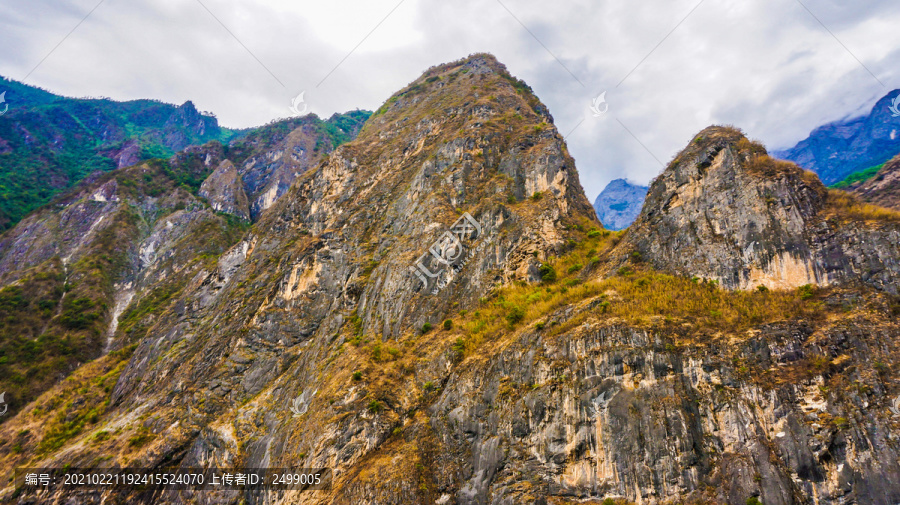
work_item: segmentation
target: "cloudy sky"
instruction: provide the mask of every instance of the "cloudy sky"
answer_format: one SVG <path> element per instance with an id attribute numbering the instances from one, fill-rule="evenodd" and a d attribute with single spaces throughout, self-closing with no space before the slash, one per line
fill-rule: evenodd
<path id="1" fill-rule="evenodd" d="M 900 85 L 900 3 L 895 0 L 612 0 L 601 1 L 481 0 L 317 0 L 0 0 L 0 74 L 68 96 L 103 96 L 119 99 L 153 98 L 175 103 L 191 100 L 202 110 L 214 112 L 225 127 L 249 127 L 289 116 L 291 100 L 302 91 L 310 110 L 322 116 L 359 107 L 372 110 L 430 66 L 482 51 L 493 53 L 517 76 L 527 81 L 550 109 L 577 162 L 585 190 L 592 200 L 610 179 L 622 177 L 645 184 L 701 129 L 710 124 L 734 124 L 772 148 L 791 146 L 819 124 L 867 111 L 877 99 Z M 605 91 L 608 111 L 596 118 L 590 108 L 593 98 Z"/>

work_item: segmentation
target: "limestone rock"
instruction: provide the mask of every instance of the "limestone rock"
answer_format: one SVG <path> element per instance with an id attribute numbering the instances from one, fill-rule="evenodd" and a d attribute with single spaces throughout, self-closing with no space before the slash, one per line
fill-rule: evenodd
<path id="1" fill-rule="evenodd" d="M 218 166 L 202 184 L 199 191 L 199 195 L 207 200 L 214 210 L 234 215 L 242 219 L 249 219 L 250 215 L 249 205 L 243 182 L 234 165 L 228 160 L 224 160 Z"/>
<path id="2" fill-rule="evenodd" d="M 896 219 L 872 219 L 854 212 L 854 203 L 837 190 L 827 190 L 815 175 L 787 162 L 779 162 L 768 157 L 763 147 L 749 142 L 740 132 L 730 128 L 712 127 L 699 133 L 694 142 L 683 150 L 651 186 L 643 210 L 614 254 L 619 265 L 635 252 L 658 269 L 683 275 L 714 279 L 729 289 L 791 288 L 807 284 L 829 285 L 860 282 L 897 294 L 900 278 L 900 222 Z"/>

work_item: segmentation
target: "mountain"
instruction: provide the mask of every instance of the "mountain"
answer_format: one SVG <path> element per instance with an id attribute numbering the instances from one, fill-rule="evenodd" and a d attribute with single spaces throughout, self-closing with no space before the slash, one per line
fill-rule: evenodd
<path id="1" fill-rule="evenodd" d="M 624 179 L 617 179 L 610 182 L 597 197 L 594 203 L 594 208 L 600 220 L 607 229 L 618 231 L 628 227 L 640 212 L 649 187 L 634 185 Z"/>
<path id="2" fill-rule="evenodd" d="M 878 101 L 868 115 L 834 122 L 819 127 L 812 131 L 809 136 L 790 149 L 774 152 L 773 156 L 777 158 L 792 161 L 804 168 L 816 172 L 825 184 L 833 184 L 854 173 L 882 163 L 900 153 L 900 114 L 894 114 L 891 108 L 900 94 L 900 90 L 893 90 Z"/>
<path id="3" fill-rule="evenodd" d="M 220 127 L 215 117 L 198 111 L 191 101 L 178 106 L 151 100 L 118 102 L 107 99 L 82 99 L 66 98 L 13 81 L 3 81 L 0 86 L 10 109 L 0 117 L 0 190 L 4 196 L 0 203 L 0 231 L 9 228 L 30 212 L 93 172 L 126 167 L 152 158 L 169 157 L 186 148 L 214 140 L 226 143 L 250 137 L 241 144 L 245 150 L 257 147 L 260 142 L 281 143 L 279 152 L 274 153 L 275 158 L 245 160 L 247 165 L 241 168 L 251 202 L 250 214 L 255 218 L 287 189 L 293 179 L 317 161 L 318 153 L 353 137 L 368 116 L 366 111 L 337 114 L 323 122 L 313 115 L 304 116 L 302 130 L 297 130 L 298 123 L 294 120 L 283 121 L 278 132 L 269 127 L 263 137 L 254 134 L 256 129 L 236 130 Z"/>
<path id="4" fill-rule="evenodd" d="M 632 251 L 660 270 L 713 280 L 730 289 L 793 288 L 809 284 L 821 285 L 863 283 L 896 295 L 900 284 L 900 265 L 894 259 L 900 257 L 900 214 L 865 205 L 839 190 L 828 190 L 813 173 L 805 171 L 793 164 L 771 158 L 763 146 L 749 141 L 736 129 L 712 127 L 701 132 L 690 146 L 679 153 L 667 171 L 652 184 L 643 210 L 620 247 L 622 251 Z"/>
<path id="5" fill-rule="evenodd" d="M 479 54 L 428 69 L 369 117 L 354 139 L 335 147 L 295 178 L 286 192 L 250 221 L 249 160 L 274 158 L 287 138 L 276 125 L 243 147 L 208 143 L 175 156 L 97 175 L 4 234 L 0 246 L 0 308 L 4 343 L 0 388 L 46 381 L 29 400 L 9 394 L 10 414 L 0 425 L 0 503 L 238 503 L 507 504 L 643 503 L 890 504 L 900 499 L 899 429 L 900 300 L 895 293 L 897 213 L 863 205 L 844 193 L 830 193 L 815 177 L 791 164 L 777 163 L 735 130 L 712 128 L 701 133 L 652 185 L 638 221 L 623 233 L 603 229 L 580 185 L 577 170 L 548 110 L 529 88 L 491 55 Z M 241 489 L 230 491 L 114 487 L 35 490 L 12 472 L 29 467 L 72 468 L 328 468 L 330 486 L 323 490 Z M 806 254 L 796 261 L 819 264 L 818 244 L 838 244 L 821 261 L 838 269 L 797 287 L 747 253 L 747 261 L 774 279 L 767 289 L 710 280 L 746 254 L 740 229 L 765 231 L 763 251 Z M 709 259 L 709 266 L 682 259 L 694 255 Z"/>
<path id="6" fill-rule="evenodd" d="M 70 187 L 94 171 L 106 171 L 127 166 L 155 157 L 167 157 L 191 145 L 198 145 L 211 140 L 228 140 L 241 132 L 220 127 L 215 117 L 198 111 L 190 100 L 179 106 L 148 100 L 121 102 L 105 99 L 79 99 L 62 97 L 15 81 L 3 80 L 0 85 L 8 109 L 0 118 L 0 189 L 3 197 L 0 201 L 0 230 L 8 229 L 35 208 L 48 202 L 58 193 Z"/>
<path id="7" fill-rule="evenodd" d="M 869 177 L 850 184 L 844 189 L 857 196 L 864 201 L 876 205 L 900 211 L 900 154 L 882 165 Z"/>
<path id="8" fill-rule="evenodd" d="M 226 146 L 215 141 L 199 146 L 191 146 L 167 160 L 157 159 L 105 173 L 96 172 L 0 236 L 0 283 L 8 285 L 0 291 L 0 304 L 6 308 L 7 323 L 0 328 L 0 354 L 7 359 L 0 364 L 0 388 L 17 401 L 10 406 L 13 412 L 64 377 L 77 363 L 95 358 L 110 348 L 110 335 L 129 302 L 141 299 L 139 293 L 158 279 L 173 275 L 158 265 L 179 256 L 180 269 L 199 264 L 225 251 L 259 214 L 276 202 L 293 180 L 324 159 L 340 142 L 353 138 L 369 113 L 358 110 L 322 121 L 314 115 L 281 121 L 260 128 Z"/>

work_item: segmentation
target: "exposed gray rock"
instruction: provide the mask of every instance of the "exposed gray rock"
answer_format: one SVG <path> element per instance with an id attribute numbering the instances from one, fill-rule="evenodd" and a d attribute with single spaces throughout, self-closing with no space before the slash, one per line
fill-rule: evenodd
<path id="1" fill-rule="evenodd" d="M 127 335 L 137 344 L 94 424 L 40 456 L 42 466 L 85 464 L 202 467 L 329 467 L 335 482 L 329 491 L 162 492 L 146 494 L 119 489 L 63 495 L 0 490 L 0 498 L 22 502 L 264 504 L 597 504 L 609 499 L 652 505 L 745 504 L 751 496 L 768 505 L 894 505 L 900 498 L 899 390 L 894 369 L 900 353 L 896 298 L 888 295 L 898 251 L 888 248 L 892 226 L 846 225 L 817 180 L 790 166 L 749 163 L 760 150 L 731 130 L 709 129 L 654 184 L 640 218 L 613 253 L 619 262 L 640 246 L 643 260 L 678 273 L 703 266 L 724 281 L 743 265 L 733 255 L 788 286 L 798 279 L 765 269 L 767 254 L 799 252 L 840 281 L 857 279 L 879 288 L 851 287 L 809 302 L 842 308 L 805 321 L 791 316 L 759 324 L 741 322 L 739 331 L 703 325 L 692 316 L 676 321 L 652 312 L 623 320 L 642 300 L 591 290 L 607 280 L 600 268 L 617 236 L 604 238 L 564 144 L 543 104 L 489 54 L 434 67 L 386 102 L 358 135 L 310 169 L 233 241 L 219 217 L 200 201 L 187 198 L 161 212 L 153 197 L 127 203 L 141 211 L 129 270 L 135 309 L 154 303 Z M 580 254 L 605 256 L 553 283 L 537 285 L 541 263 Z M 539 320 L 516 324 L 506 316 L 516 290 L 527 290 L 527 303 L 550 304 Z M 496 329 L 482 333 L 468 327 L 477 311 L 489 312 Z M 19 416 L 0 426 L 0 438 L 12 440 L 26 422 Z M 622 294 L 663 276 L 648 269 L 632 284 L 622 281 Z M 201 252 L 193 241 L 227 243 L 225 251 Z M 0 446 L 0 462 L 19 459 L 9 443 Z M 30 248 L 15 242 L 5 248 L 26 259 Z M 66 404 L 65 397 L 48 394 L 42 405 Z M 767 240 L 744 256 L 748 238 Z"/>
<path id="2" fill-rule="evenodd" d="M 770 288 L 791 288 L 807 284 L 827 285 L 860 282 L 897 294 L 900 283 L 900 223 L 889 220 L 868 220 L 863 216 L 855 216 L 835 194 L 830 194 L 815 175 L 786 162 L 777 162 L 767 157 L 762 146 L 750 144 L 738 131 L 712 126 L 701 132 L 693 143 L 682 151 L 650 188 L 642 213 L 614 254 L 619 265 L 635 252 L 658 269 L 683 275 L 714 279 L 727 288 L 752 289 L 761 285 Z"/>
<path id="3" fill-rule="evenodd" d="M 871 178 L 846 188 L 850 192 L 867 202 L 895 210 L 900 211 L 900 154 L 886 162 L 878 172 Z"/>
<path id="4" fill-rule="evenodd" d="M 232 162 L 225 159 L 202 184 L 199 191 L 199 195 L 207 200 L 214 210 L 234 215 L 242 219 L 249 219 L 250 215 L 249 205 L 243 182 Z"/>

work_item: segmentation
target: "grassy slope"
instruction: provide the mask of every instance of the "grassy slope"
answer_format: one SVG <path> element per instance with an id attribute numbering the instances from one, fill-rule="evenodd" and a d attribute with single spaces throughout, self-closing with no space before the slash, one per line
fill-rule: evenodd
<path id="1" fill-rule="evenodd" d="M 844 179 L 834 184 L 828 187 L 835 189 L 845 189 L 856 184 L 864 182 L 875 176 L 884 165 L 884 163 L 859 171 L 852 173 Z"/>

